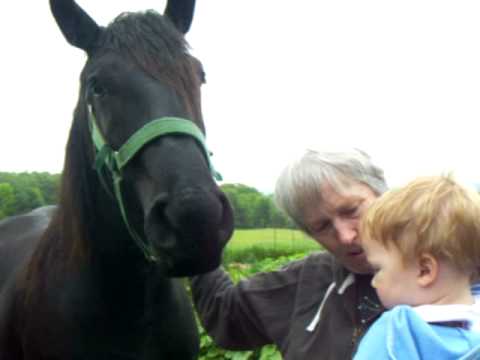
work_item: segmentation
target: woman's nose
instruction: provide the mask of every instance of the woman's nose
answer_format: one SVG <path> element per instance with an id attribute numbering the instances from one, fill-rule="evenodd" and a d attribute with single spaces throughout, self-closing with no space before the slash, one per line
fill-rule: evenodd
<path id="1" fill-rule="evenodd" d="M 345 245 L 350 245 L 356 240 L 357 236 L 357 230 L 355 225 L 352 221 L 348 221 L 341 219 L 334 221 L 334 225 L 337 235 L 339 242 Z"/>

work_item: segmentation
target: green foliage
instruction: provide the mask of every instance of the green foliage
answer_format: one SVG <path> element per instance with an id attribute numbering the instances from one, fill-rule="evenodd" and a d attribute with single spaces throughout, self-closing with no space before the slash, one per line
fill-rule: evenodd
<path id="1" fill-rule="evenodd" d="M 293 225 L 284 214 L 281 213 L 274 203 L 272 195 L 265 195 L 254 188 L 240 184 L 225 184 L 220 186 L 227 196 L 233 208 L 236 228 L 246 229 L 253 228 L 275 227 L 280 228 L 293 228 Z"/>
<path id="2" fill-rule="evenodd" d="M 16 200 L 14 190 L 11 184 L 9 183 L 0 183 L 0 219 L 8 214 L 13 212 L 14 205 Z"/>
<path id="3" fill-rule="evenodd" d="M 57 195 L 60 177 L 58 174 L 53 175 L 45 172 L 21 173 L 14 173 L 0 172 L 0 218 L 7 216 L 23 213 L 40 206 L 54 204 L 57 202 Z"/>

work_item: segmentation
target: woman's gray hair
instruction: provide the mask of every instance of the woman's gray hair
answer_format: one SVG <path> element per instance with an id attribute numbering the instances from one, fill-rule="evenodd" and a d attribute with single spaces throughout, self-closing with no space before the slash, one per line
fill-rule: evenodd
<path id="1" fill-rule="evenodd" d="M 324 152 L 307 149 L 301 157 L 287 165 L 278 178 L 275 188 L 275 199 L 277 206 L 287 214 L 302 230 L 307 231 L 304 221 L 304 209 L 311 204 L 322 201 L 321 191 L 323 186 L 328 184 L 341 194 L 351 183 L 360 183 L 366 185 L 379 195 L 388 190 L 383 170 L 373 163 L 369 155 L 361 150 L 355 149 L 339 152 Z"/>

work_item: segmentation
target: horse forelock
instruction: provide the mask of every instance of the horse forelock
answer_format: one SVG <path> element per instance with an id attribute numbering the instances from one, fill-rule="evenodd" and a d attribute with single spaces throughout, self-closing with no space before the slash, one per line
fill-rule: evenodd
<path id="1" fill-rule="evenodd" d="M 200 97 L 198 91 L 201 81 L 199 71 L 201 67 L 201 63 L 189 53 L 189 46 L 182 33 L 178 31 L 168 18 L 163 16 L 152 10 L 142 12 L 126 12 L 119 15 L 105 28 L 102 36 L 99 41 L 98 47 L 100 51 L 113 50 L 124 58 L 134 63 L 148 75 L 160 81 L 166 82 L 175 89 L 182 99 L 188 113 L 203 128 L 202 117 L 200 107 Z"/>
<path id="2" fill-rule="evenodd" d="M 112 48 L 125 55 L 130 55 L 140 63 L 156 62 L 166 67 L 170 67 L 177 61 L 188 54 L 189 47 L 183 35 L 177 31 L 171 22 L 165 17 L 152 10 L 144 12 L 134 12 L 136 13 L 125 12 L 116 17 L 105 29 L 99 44 L 101 47 Z"/>

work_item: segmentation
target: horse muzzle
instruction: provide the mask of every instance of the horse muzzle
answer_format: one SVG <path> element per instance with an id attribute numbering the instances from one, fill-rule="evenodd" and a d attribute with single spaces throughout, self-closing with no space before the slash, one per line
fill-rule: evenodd
<path id="1" fill-rule="evenodd" d="M 218 190 L 206 190 L 198 188 L 186 188 L 169 196 L 165 195 L 160 195 L 155 199 L 146 215 L 144 227 L 146 239 L 154 250 L 163 269 L 170 276 L 190 276 L 211 271 L 220 265 L 223 248 L 233 233 L 233 215 L 231 207 L 225 195 Z"/>

